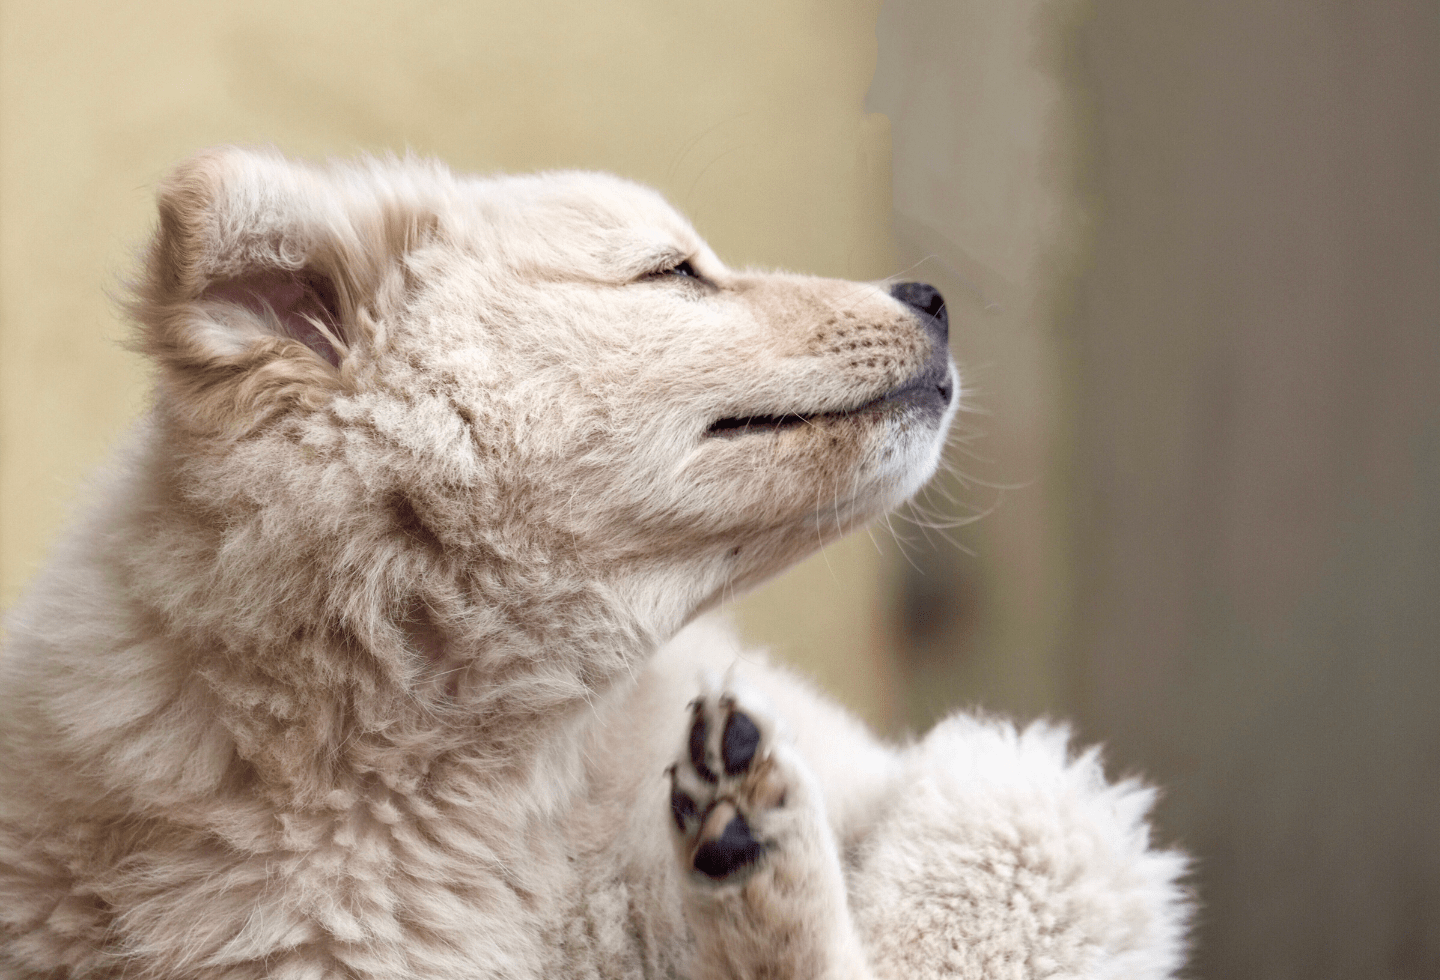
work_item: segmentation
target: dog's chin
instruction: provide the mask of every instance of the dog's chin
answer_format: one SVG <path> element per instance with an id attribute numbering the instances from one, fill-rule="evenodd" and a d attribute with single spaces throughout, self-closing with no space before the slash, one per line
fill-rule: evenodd
<path id="1" fill-rule="evenodd" d="M 952 388 L 950 396 L 942 400 L 931 396 L 928 392 L 911 393 L 904 396 L 905 414 L 901 423 L 897 425 L 895 438 L 900 442 L 897 471 L 891 481 L 895 495 L 882 509 L 889 511 L 906 503 L 931 479 L 940 467 L 949 427 L 957 410 L 957 402 Z"/>
<path id="2" fill-rule="evenodd" d="M 701 615 L 761 585 L 825 547 L 908 502 L 938 470 L 945 441 L 944 437 L 954 407 L 952 401 L 941 402 L 921 392 L 895 399 L 884 411 L 890 418 L 902 413 L 907 417 L 896 428 L 901 429 L 891 472 L 871 475 L 868 488 L 849 500 L 833 502 L 821 511 L 812 511 L 795 521 L 790 533 L 781 533 L 762 549 L 765 558 L 741 566 L 700 603 L 692 615 Z M 753 540 L 745 546 L 747 554 L 754 545 Z M 735 546 L 730 553 L 737 554 L 742 550 Z"/>
<path id="3" fill-rule="evenodd" d="M 757 549 L 763 552 L 763 558 L 745 561 L 700 603 L 692 615 L 700 615 L 755 589 L 836 541 L 861 528 L 910 498 L 911 492 L 877 490 L 862 500 L 840 505 L 839 513 L 829 509 L 822 515 L 811 513 L 792 527 L 789 533 L 778 534 L 775 539 Z M 923 484 L 925 477 L 919 477 L 916 485 Z M 747 552 L 755 547 L 746 545 Z"/>

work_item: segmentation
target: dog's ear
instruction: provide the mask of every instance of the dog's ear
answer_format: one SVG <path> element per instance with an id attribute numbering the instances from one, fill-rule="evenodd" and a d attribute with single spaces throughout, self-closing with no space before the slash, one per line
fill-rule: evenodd
<path id="1" fill-rule="evenodd" d="M 318 404 L 347 382 L 356 353 L 373 342 L 389 293 L 397 292 L 404 254 L 433 225 L 412 202 L 402 202 L 386 192 L 385 183 L 363 165 L 341 173 L 290 162 L 274 152 L 221 148 L 201 153 L 180 166 L 161 184 L 157 196 L 159 223 L 141 277 L 134 284 L 130 309 L 141 327 L 139 347 L 161 366 L 163 394 L 183 402 L 182 416 L 206 425 L 243 430 L 288 404 Z"/>

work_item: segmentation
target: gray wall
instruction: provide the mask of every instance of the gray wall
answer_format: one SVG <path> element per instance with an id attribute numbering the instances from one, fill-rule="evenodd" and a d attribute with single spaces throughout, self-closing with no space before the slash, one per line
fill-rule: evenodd
<path id="1" fill-rule="evenodd" d="M 892 117 L 898 237 L 909 258 L 956 293 L 956 355 L 981 362 L 992 410 L 1039 405 L 1020 421 L 976 423 L 989 434 L 988 479 L 1020 483 L 994 514 L 961 533 L 974 555 L 920 542 L 894 618 L 909 647 L 917 724 L 948 700 L 1073 716 L 1087 739 L 1104 740 L 1115 771 L 1141 771 L 1165 787 L 1160 832 L 1196 855 L 1201 911 L 1193 975 L 1209 978 L 1440 977 L 1440 3 L 1097 0 L 1092 5 L 887 1 L 873 101 Z M 1008 100 L 1003 73 L 975 68 L 985 51 L 1012 50 L 1023 35 L 1025 66 L 1059 93 L 1050 101 L 1043 180 L 1012 182 L 1014 214 L 1025 217 L 1024 193 L 1061 193 L 1063 227 L 1039 238 L 1018 288 L 1042 299 L 1006 324 L 971 298 L 988 274 L 942 258 L 941 239 L 974 257 L 992 246 L 947 214 L 945 198 L 966 185 L 998 128 L 977 123 L 976 99 Z M 1022 536 L 1004 524 L 1033 520 L 1032 554 L 1020 561 L 999 551 Z M 995 7 L 1026 7 L 1029 22 L 996 33 Z M 945 144 L 912 135 L 928 126 L 955 130 Z M 971 505 L 989 505 L 982 488 L 955 486 Z M 968 85 L 939 99 L 937 78 Z M 914 229 L 917 212 L 939 227 Z"/>

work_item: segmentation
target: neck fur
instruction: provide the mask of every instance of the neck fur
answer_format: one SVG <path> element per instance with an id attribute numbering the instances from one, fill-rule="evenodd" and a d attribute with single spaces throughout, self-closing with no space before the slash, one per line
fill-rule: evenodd
<path id="1" fill-rule="evenodd" d="M 521 779 L 541 751 L 603 691 L 629 677 L 683 617 L 679 612 L 633 608 L 624 589 L 599 579 L 574 562 L 516 563 L 493 556 L 474 562 L 436 554 L 428 544 L 358 518 L 339 533 L 303 534 L 269 524 L 274 518 L 262 508 L 228 508 L 222 522 L 207 501 L 163 478 L 131 494 L 146 520 L 129 515 L 116 526 L 135 528 L 110 554 L 125 566 L 126 599 L 167 637 L 155 654 L 181 660 L 213 696 L 215 722 L 225 728 L 264 793 L 290 806 L 324 806 L 378 780 L 398 791 L 420 785 L 443 769 L 461 766 L 475 779 Z M 174 470 L 142 464 L 135 474 Z"/>

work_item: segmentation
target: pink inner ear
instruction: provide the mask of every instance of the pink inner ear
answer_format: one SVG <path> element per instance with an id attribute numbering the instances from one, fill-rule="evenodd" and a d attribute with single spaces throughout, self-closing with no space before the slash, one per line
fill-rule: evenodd
<path id="1" fill-rule="evenodd" d="M 326 277 L 307 271 L 263 270 L 212 285 L 205 290 L 204 298 L 236 304 L 263 316 L 267 311 L 272 312 L 287 335 L 303 343 L 333 366 L 339 366 L 340 355 L 333 344 L 311 321 L 318 321 L 343 343 L 345 336 L 340 325 L 338 299 L 333 284 Z"/>

